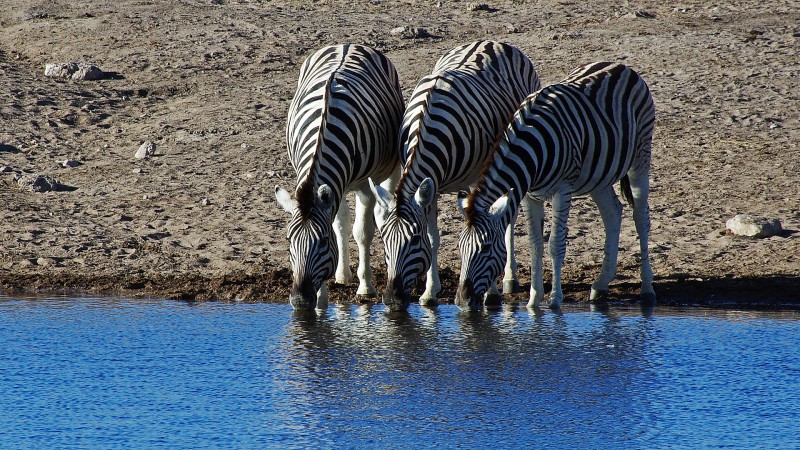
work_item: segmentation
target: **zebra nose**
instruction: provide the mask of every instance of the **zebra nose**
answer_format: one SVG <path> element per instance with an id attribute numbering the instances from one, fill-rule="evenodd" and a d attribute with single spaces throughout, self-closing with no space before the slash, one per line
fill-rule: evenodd
<path id="1" fill-rule="evenodd" d="M 313 286 L 313 283 L 309 280 L 302 281 L 304 282 L 294 284 L 291 293 L 290 291 L 289 301 L 292 307 L 296 310 L 312 310 L 316 308 L 317 300 L 316 291 Z"/>
<path id="2" fill-rule="evenodd" d="M 389 279 L 386 286 L 386 289 L 383 296 L 383 304 L 392 311 L 405 311 L 410 303 L 408 296 L 405 292 L 401 277 L 396 277 L 398 278 Z"/>
<path id="3" fill-rule="evenodd" d="M 468 279 L 459 283 L 459 286 L 456 292 L 455 304 L 463 311 L 478 311 L 482 309 L 482 303 L 479 297 L 475 292 L 472 280 Z"/>

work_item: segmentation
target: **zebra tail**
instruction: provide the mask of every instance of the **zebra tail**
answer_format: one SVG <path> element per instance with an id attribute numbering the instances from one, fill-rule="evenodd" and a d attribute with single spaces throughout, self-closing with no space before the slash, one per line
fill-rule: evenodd
<path id="1" fill-rule="evenodd" d="M 627 203 L 632 207 L 634 206 L 634 200 L 633 195 L 631 189 L 630 181 L 627 174 L 620 179 L 620 187 L 623 195 Z"/>

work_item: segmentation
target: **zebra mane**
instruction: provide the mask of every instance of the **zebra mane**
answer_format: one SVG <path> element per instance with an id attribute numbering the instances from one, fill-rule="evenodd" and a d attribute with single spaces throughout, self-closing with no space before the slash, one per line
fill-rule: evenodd
<path id="1" fill-rule="evenodd" d="M 506 121 L 506 125 L 502 127 L 495 137 L 494 142 L 489 152 L 486 160 L 481 170 L 481 174 L 475 187 L 470 193 L 468 197 L 468 204 L 464 211 L 467 226 L 471 226 L 476 215 L 475 204 L 477 195 L 486 187 L 486 176 L 503 139 L 506 130 L 513 120 L 516 111 L 510 114 Z"/>
<path id="2" fill-rule="evenodd" d="M 313 155 L 309 164 L 309 169 L 304 179 L 299 182 L 295 191 L 295 196 L 301 218 L 305 220 L 309 218 L 315 202 L 315 188 L 316 174 L 318 159 L 323 140 L 323 130 L 325 130 L 327 123 L 327 115 L 330 90 L 330 86 L 333 77 L 331 75 L 326 81 L 322 102 L 323 102 L 323 107 L 320 118 L 321 121 L 316 139 Z"/>
<path id="3" fill-rule="evenodd" d="M 405 161 L 401 161 L 404 165 L 404 169 L 396 186 L 395 193 L 396 206 L 404 205 L 408 199 L 402 195 L 405 185 L 409 183 L 409 169 L 416 158 L 420 142 L 419 135 L 419 127 L 413 136 L 409 135 L 409 139 L 416 136 L 416 143 L 411 149 Z M 421 120 L 426 114 L 429 107 L 429 100 L 434 89 L 429 89 L 423 100 L 422 113 L 419 114 L 417 120 Z M 402 143 L 397 144 L 402 148 Z"/>

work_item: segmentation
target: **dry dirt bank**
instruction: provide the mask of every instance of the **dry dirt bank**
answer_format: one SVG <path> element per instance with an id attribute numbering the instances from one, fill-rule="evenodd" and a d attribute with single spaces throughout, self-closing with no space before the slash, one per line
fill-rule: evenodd
<path id="1" fill-rule="evenodd" d="M 284 119 L 302 60 L 316 48 L 332 43 L 361 42 L 385 51 L 398 67 L 406 96 L 442 53 L 463 42 L 487 37 L 518 45 L 534 62 L 545 84 L 557 81 L 576 66 L 594 60 L 619 60 L 637 69 L 650 84 L 658 108 L 652 174 L 652 256 L 660 302 L 765 304 L 797 304 L 800 294 L 800 191 L 800 92 L 800 10 L 794 0 L 765 2 L 749 0 L 727 4 L 690 1 L 672 5 L 656 2 L 497 1 L 475 10 L 475 4 L 458 1 L 193 1 L 7 0 L 0 12 L 0 164 L 12 171 L 0 174 L 0 291 L 76 291 L 206 299 L 285 300 L 289 280 L 283 213 L 273 199 L 274 185 L 292 186 L 294 177 L 284 150 Z M 602 258 L 602 228 L 593 204 L 583 199 L 574 203 L 564 277 L 567 297 L 582 300 Z M 455 240 L 460 219 L 451 195 L 440 204 L 445 298 L 451 297 L 458 268 Z M 787 233 L 759 241 L 725 235 L 725 220 L 740 212 L 779 218 Z M 627 211 L 621 239 L 620 276 L 611 293 L 629 302 L 638 278 L 635 233 Z M 43 77 L 46 62 L 91 61 L 114 76 L 94 82 L 61 81 Z M 21 191 L 12 173 L 51 174 L 73 190 L 45 193 Z M 134 160 L 134 152 L 145 139 L 158 143 L 158 156 L 146 161 Z M 388 32 L 399 26 L 425 29 L 418 39 Z M 528 261 L 523 224 L 519 224 L 519 261 Z M 334 288 L 335 299 L 352 300 L 353 286 Z M 382 261 L 380 241 L 374 242 L 375 261 Z M 82 163 L 70 169 L 60 165 L 67 158 Z"/>

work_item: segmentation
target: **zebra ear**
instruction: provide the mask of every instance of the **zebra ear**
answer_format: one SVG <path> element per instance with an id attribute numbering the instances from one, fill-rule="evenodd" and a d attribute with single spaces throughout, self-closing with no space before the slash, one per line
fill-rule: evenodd
<path id="1" fill-rule="evenodd" d="M 434 191 L 434 183 L 430 177 L 424 179 L 418 188 L 415 194 L 415 201 L 423 208 L 428 207 L 432 202 L 435 197 L 436 193 Z"/>
<path id="2" fill-rule="evenodd" d="M 459 191 L 457 201 L 458 207 L 463 216 L 466 217 L 466 210 L 469 205 L 468 199 L 470 194 L 464 191 Z"/>
<path id="3" fill-rule="evenodd" d="M 317 195 L 320 206 L 325 210 L 333 208 L 333 194 L 331 188 L 327 184 L 323 184 L 318 188 Z"/>
<path id="4" fill-rule="evenodd" d="M 275 193 L 278 204 L 287 212 L 291 214 L 297 207 L 297 201 L 291 197 L 291 195 L 288 191 L 283 188 L 279 186 L 275 186 Z"/>
<path id="5" fill-rule="evenodd" d="M 509 206 L 509 195 L 513 190 L 512 188 L 511 190 L 496 200 L 489 209 L 488 211 L 491 216 L 493 220 L 498 220 L 505 215 Z"/>

